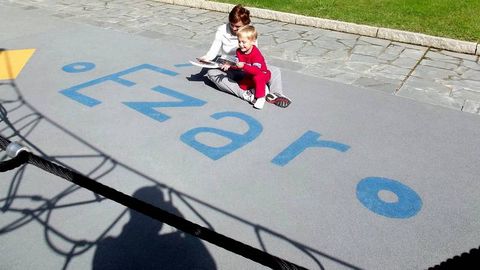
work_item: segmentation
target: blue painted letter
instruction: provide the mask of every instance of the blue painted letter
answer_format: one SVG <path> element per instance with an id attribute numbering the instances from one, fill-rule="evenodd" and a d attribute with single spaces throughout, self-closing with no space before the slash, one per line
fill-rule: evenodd
<path id="1" fill-rule="evenodd" d="M 358 200 L 367 208 L 377 214 L 392 218 L 408 218 L 417 214 L 422 209 L 422 201 L 418 194 L 411 188 L 395 180 L 378 177 L 368 177 L 363 179 L 357 184 L 356 193 Z M 397 200 L 393 202 L 387 202 L 381 199 L 378 194 L 382 190 L 390 191 L 395 194 L 397 198 Z"/>
<path id="2" fill-rule="evenodd" d="M 179 74 L 173 71 L 172 71 L 148 64 L 143 64 L 122 71 L 96 79 L 59 91 L 64 95 L 84 105 L 91 107 L 95 106 L 101 103 L 101 101 L 87 96 L 83 94 L 79 93 L 79 91 L 85 88 L 89 87 L 108 81 L 112 81 L 120 84 L 127 87 L 131 87 L 137 83 L 122 78 L 122 76 L 145 69 L 172 76 Z"/>
<path id="3" fill-rule="evenodd" d="M 122 102 L 127 106 L 153 119 L 161 122 L 165 121 L 170 118 L 168 115 L 159 112 L 154 108 L 161 107 L 196 107 L 203 106 L 206 102 L 202 100 L 180 93 L 171 89 L 160 86 L 158 86 L 151 89 L 155 91 L 178 99 L 181 101 L 157 102 Z"/>
<path id="4" fill-rule="evenodd" d="M 300 154 L 306 149 L 310 147 L 331 148 L 341 152 L 346 152 L 351 146 L 332 141 L 319 140 L 320 134 L 313 131 L 308 131 L 304 134 L 297 140 L 290 145 L 273 159 L 271 162 L 275 164 L 280 166 L 284 166 Z"/>
<path id="5" fill-rule="evenodd" d="M 252 141 L 262 132 L 263 128 L 259 122 L 250 116 L 236 112 L 222 112 L 211 115 L 211 117 L 218 120 L 219 119 L 227 117 L 232 117 L 240 119 L 247 123 L 249 127 L 248 131 L 243 134 L 236 133 L 215 128 L 205 127 L 194 128 L 181 135 L 180 139 L 186 144 L 207 156 L 213 160 L 217 160 L 227 155 Z M 213 133 L 225 137 L 231 141 L 229 144 L 218 147 L 208 146 L 196 140 L 195 136 L 201 133 Z"/>

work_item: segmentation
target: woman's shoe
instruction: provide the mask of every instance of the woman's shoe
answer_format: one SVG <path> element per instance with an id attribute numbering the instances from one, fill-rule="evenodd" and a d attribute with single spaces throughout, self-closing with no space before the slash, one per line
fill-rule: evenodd
<path id="1" fill-rule="evenodd" d="M 290 99 L 283 95 L 278 93 L 270 93 L 266 95 L 266 101 L 282 108 L 284 108 L 288 107 L 291 103 L 292 102 Z"/>

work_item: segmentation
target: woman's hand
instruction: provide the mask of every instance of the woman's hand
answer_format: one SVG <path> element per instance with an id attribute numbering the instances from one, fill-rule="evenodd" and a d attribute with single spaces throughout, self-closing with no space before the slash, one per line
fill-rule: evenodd
<path id="1" fill-rule="evenodd" d="M 205 57 L 207 56 L 201 56 L 203 57 L 199 57 L 195 58 L 198 59 L 196 60 L 202 63 L 210 63 L 212 62 Z"/>
<path id="2" fill-rule="evenodd" d="M 224 65 L 220 65 L 220 68 L 224 71 L 226 71 L 232 66 L 228 64 L 222 64 Z"/>
<path id="3" fill-rule="evenodd" d="M 243 68 L 245 64 L 244 62 L 239 62 L 236 64 L 237 68 L 242 69 L 243 69 Z"/>

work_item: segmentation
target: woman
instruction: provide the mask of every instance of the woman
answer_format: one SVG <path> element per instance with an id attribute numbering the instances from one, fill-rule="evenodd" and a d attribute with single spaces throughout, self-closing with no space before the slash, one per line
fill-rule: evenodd
<path id="1" fill-rule="evenodd" d="M 229 23 L 219 26 L 216 33 L 215 38 L 208 52 L 203 56 L 198 59 L 211 61 L 220 56 L 229 59 L 235 58 L 235 53 L 238 47 L 238 40 L 236 35 L 239 28 L 246 25 L 250 24 L 250 11 L 241 5 L 236 5 L 229 14 Z M 232 94 L 250 102 L 252 93 L 241 89 L 237 83 L 243 74 L 237 70 L 233 70 L 223 71 L 219 69 L 210 69 L 207 73 L 207 78 L 211 81 L 222 91 Z M 291 104 L 291 100 L 283 94 L 281 75 L 280 69 L 273 66 L 269 66 L 271 73 L 271 78 L 267 85 L 269 86 L 269 93 L 266 97 L 267 102 L 272 103 L 280 107 L 285 108 Z"/>

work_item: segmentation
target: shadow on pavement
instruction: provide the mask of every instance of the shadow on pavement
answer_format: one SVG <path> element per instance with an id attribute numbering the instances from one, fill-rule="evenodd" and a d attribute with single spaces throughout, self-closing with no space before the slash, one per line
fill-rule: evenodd
<path id="1" fill-rule="evenodd" d="M 164 224 L 133 210 L 130 210 L 130 220 L 123 228 L 121 234 L 117 237 L 108 237 L 98 242 L 93 262 L 93 270 L 122 269 L 216 269 L 215 262 L 203 243 L 197 238 L 179 231 L 163 234 L 159 234 Z M 162 191 L 155 186 L 151 186 L 142 188 L 136 191 L 133 196 L 178 216 L 182 217 L 181 213 L 169 202 L 164 200 Z"/>

